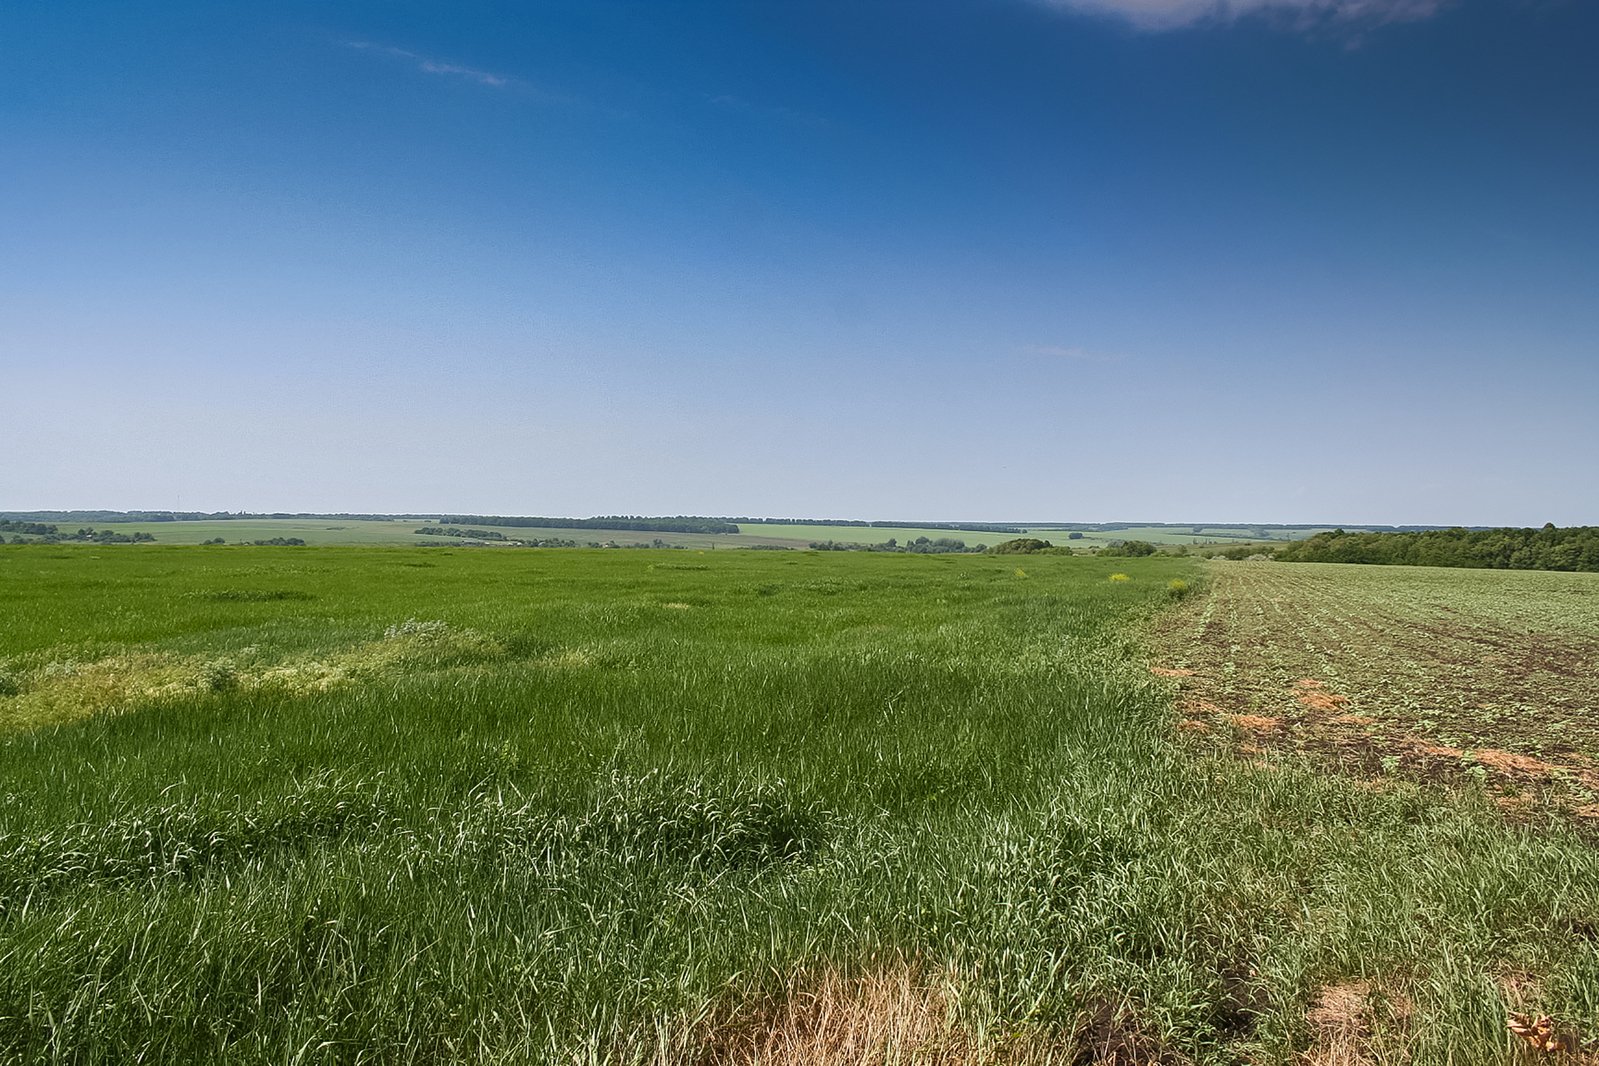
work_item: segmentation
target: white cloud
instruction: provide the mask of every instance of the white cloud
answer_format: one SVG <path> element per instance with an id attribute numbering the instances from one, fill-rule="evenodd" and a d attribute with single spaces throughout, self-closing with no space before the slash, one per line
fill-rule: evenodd
<path id="1" fill-rule="evenodd" d="M 488 87 L 502 88 L 520 83 L 518 78 L 451 63 L 439 61 L 405 49 L 363 41 L 348 41 L 348 47 L 368 51 L 408 61 L 425 73 L 460 77 Z"/>
<path id="2" fill-rule="evenodd" d="M 1119 18 L 1145 30 L 1170 30 L 1207 22 L 1226 22 L 1250 16 L 1273 17 L 1299 27 L 1333 24 L 1366 25 L 1417 20 L 1431 16 L 1448 0 L 1040 0 L 1052 7 Z"/>

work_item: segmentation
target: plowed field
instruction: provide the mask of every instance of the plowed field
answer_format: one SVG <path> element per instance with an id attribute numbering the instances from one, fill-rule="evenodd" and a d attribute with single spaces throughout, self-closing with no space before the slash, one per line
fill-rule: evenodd
<path id="1" fill-rule="evenodd" d="M 1599 816 L 1599 575 L 1322 564 L 1214 563 L 1210 593 L 1165 616 L 1157 629 L 1158 673 L 1179 686 L 1185 727 L 1191 734 L 1228 736 L 1248 749 L 1301 748 L 1329 755 L 1364 773 L 1418 772 L 1428 777 L 1463 772 L 1487 780 L 1512 803 L 1539 796 L 1586 815 Z"/>

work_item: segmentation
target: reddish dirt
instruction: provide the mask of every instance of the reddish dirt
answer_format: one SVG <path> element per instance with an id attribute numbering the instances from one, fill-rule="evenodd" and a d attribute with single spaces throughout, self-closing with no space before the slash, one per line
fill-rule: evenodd
<path id="1" fill-rule="evenodd" d="M 1508 775 L 1521 775 L 1530 777 L 1551 776 L 1563 770 L 1564 768 L 1533 757 L 1495 749 L 1479 749 L 1472 754 L 1475 760 L 1483 765 Z"/>
<path id="2" fill-rule="evenodd" d="M 1233 724 L 1244 730 L 1260 733 L 1275 731 L 1280 726 L 1280 720 L 1276 718 L 1250 714 L 1232 714 L 1228 716 Z"/>
<path id="3" fill-rule="evenodd" d="M 1348 697 L 1336 694 L 1313 690 L 1300 692 L 1297 697 L 1299 703 L 1313 710 L 1329 712 L 1337 711 L 1349 702 Z"/>

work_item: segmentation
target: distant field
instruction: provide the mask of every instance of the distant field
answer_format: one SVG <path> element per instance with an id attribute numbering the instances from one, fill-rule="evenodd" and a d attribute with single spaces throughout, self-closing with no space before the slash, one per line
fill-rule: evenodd
<path id="1" fill-rule="evenodd" d="M 831 540 L 854 543 L 880 543 L 892 537 L 902 542 L 921 536 L 952 537 L 973 544 L 995 544 L 1016 535 L 939 530 L 815 525 L 743 524 L 739 534 L 705 534 L 620 530 L 478 525 L 471 527 L 502 533 L 509 539 L 563 539 L 586 543 L 648 544 L 658 538 L 670 544 L 699 549 L 734 548 L 764 545 L 805 548 L 810 542 Z M 264 519 L 199 522 L 144 522 L 105 524 L 120 532 L 148 531 L 161 543 L 194 544 L 220 536 L 231 543 L 276 537 L 299 537 L 314 545 L 361 544 L 420 544 L 428 541 L 413 534 L 415 529 L 431 523 L 416 520 L 402 521 Z"/>
<path id="2" fill-rule="evenodd" d="M 1385 715 L 1380 634 L 1418 628 L 1402 656 L 1429 654 L 1428 625 L 1444 630 L 1483 693 L 1495 672 L 1470 656 L 1550 654 L 1535 677 L 1575 699 L 1590 690 L 1591 582 L 1456 583 L 1454 571 L 1364 584 L 1358 567 L 1207 565 L 1191 560 L 753 552 L 469 550 L 347 547 L 197 549 L 163 544 L 106 549 L 0 546 L 0 1016 L 0 1061 L 90 1063 L 573 1063 L 642 1066 L 851 1066 L 861 1063 L 991 1064 L 1498 1063 L 1514 1061 L 1506 1010 L 1553 1014 L 1564 1032 L 1599 1033 L 1599 851 L 1538 802 L 1506 813 L 1465 767 L 1427 787 L 1405 773 L 1325 774 L 1291 742 L 1235 738 L 1276 704 L 1193 713 L 1178 680 L 1276 699 L 1346 696 L 1363 717 Z M 1443 702 L 1431 743 L 1464 747 L 1476 716 Z M 1170 617 L 1193 659 L 1149 658 L 1150 626 Z M 1590 743 L 1580 698 L 1555 716 L 1573 749 Z M 1483 735 L 1515 752 L 1515 703 Z M 1421 700 L 1446 671 L 1399 687 Z"/>
<path id="3" fill-rule="evenodd" d="M 740 526 L 742 536 L 765 538 L 794 543 L 802 547 L 811 542 L 883 543 L 892 537 L 902 544 L 923 535 L 931 539 L 948 538 L 962 541 L 969 545 L 983 544 L 990 545 L 1012 539 L 1020 534 L 926 528 L 866 527 L 847 525 L 805 524 L 763 524 L 745 523 Z"/>
<path id="4" fill-rule="evenodd" d="M 1239 543 L 1260 540 L 1277 540 L 1300 539 L 1324 531 L 1324 527 L 1296 527 L 1290 530 L 1277 529 L 1259 530 L 1249 527 L 1133 527 L 1112 531 L 1081 530 L 1083 536 L 1077 540 L 1068 540 L 1067 535 L 1074 527 L 1041 526 L 1029 528 L 1029 535 L 1077 547 L 1102 547 L 1118 541 L 1139 540 L 1163 546 L 1224 543 Z"/>
<path id="5" fill-rule="evenodd" d="M 314 546 L 355 545 L 450 545 L 451 539 L 416 536 L 414 530 L 433 523 L 413 519 L 401 521 L 276 519 L 244 519 L 238 520 L 104 523 L 101 527 L 127 533 L 146 531 L 157 537 L 157 543 L 191 545 L 220 537 L 231 545 L 275 538 L 297 537 Z M 499 532 L 512 539 L 565 539 L 584 543 L 613 541 L 619 544 L 648 544 L 657 537 L 672 544 L 696 548 L 746 546 L 763 543 L 789 543 L 779 538 L 703 534 L 659 533 L 622 530 L 476 526 L 472 527 Z"/>
<path id="6" fill-rule="evenodd" d="M 1055 544 L 1080 548 L 1100 547 L 1126 540 L 1142 540 L 1161 545 L 1235 543 L 1259 539 L 1283 540 L 1304 537 L 1323 531 L 1325 527 L 1305 527 L 1292 530 L 1267 530 L 1265 537 L 1257 537 L 1257 531 L 1247 527 L 1199 527 L 1199 533 L 1192 527 L 1134 527 L 1113 531 L 1080 530 L 1084 535 L 1078 540 L 1070 540 L 1067 534 L 1077 527 L 1066 526 L 1025 527 L 1026 533 L 994 533 L 926 528 L 865 527 L 809 524 L 801 525 L 743 524 L 740 533 L 806 542 L 833 540 L 842 542 L 879 543 L 893 536 L 902 543 L 918 536 L 933 538 L 947 537 L 975 544 L 993 545 L 1020 536 L 1030 536 L 1048 540 Z"/>
<path id="7" fill-rule="evenodd" d="M 1086 531 L 1080 540 L 1068 540 L 1068 527 L 1036 527 L 1023 534 L 995 533 L 929 528 L 868 527 L 845 525 L 744 523 L 739 534 L 704 534 L 617 530 L 478 525 L 473 527 L 502 533 L 509 539 L 559 539 L 624 545 L 647 544 L 658 538 L 671 545 L 697 549 L 747 548 L 757 546 L 807 547 L 810 542 L 881 543 L 891 538 L 903 543 L 924 535 L 930 539 L 953 538 L 971 545 L 993 545 L 1020 535 L 1034 536 L 1062 545 L 1086 549 L 1132 538 L 1162 545 L 1233 543 L 1251 531 L 1242 528 L 1204 527 L 1201 533 L 1157 527 L 1138 527 L 1112 532 Z M 311 545 L 422 544 L 431 541 L 414 535 L 414 529 L 430 524 L 421 520 L 244 519 L 215 521 L 137 522 L 100 523 L 102 527 L 126 533 L 141 531 L 152 533 L 160 544 L 196 544 L 219 537 L 231 543 L 295 536 Z M 1302 536 L 1321 529 L 1306 527 Z M 63 530 L 78 526 L 61 522 Z"/>
<path id="8" fill-rule="evenodd" d="M 685 533 L 649 531 L 543 527 L 475 525 L 470 528 L 502 533 L 507 539 L 538 540 L 552 539 L 574 541 L 579 545 L 614 543 L 618 545 L 649 545 L 658 539 L 671 546 L 698 549 L 748 547 L 755 544 L 780 542 L 766 539 L 748 538 L 731 534 Z M 435 538 L 412 537 L 412 543 L 422 543 Z M 414 523 L 413 529 L 425 524 Z M 446 538 L 435 539 L 448 543 Z"/>
<path id="9" fill-rule="evenodd" d="M 125 533 L 140 531 L 151 533 L 162 544 L 194 544 L 220 537 L 230 543 L 297 537 L 312 545 L 339 545 L 413 544 L 419 539 L 411 532 L 422 523 L 414 521 L 316 520 L 288 519 L 244 519 L 240 520 L 207 521 L 100 523 L 98 527 Z M 68 523 L 58 523 L 64 532 L 79 526 Z"/>

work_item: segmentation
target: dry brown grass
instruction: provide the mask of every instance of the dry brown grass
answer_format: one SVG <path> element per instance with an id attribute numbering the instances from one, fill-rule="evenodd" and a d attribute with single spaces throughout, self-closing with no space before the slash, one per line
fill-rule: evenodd
<path id="1" fill-rule="evenodd" d="M 93 715 L 127 711 L 196 692 L 269 690 L 290 697 L 323 693 L 354 684 L 409 671 L 426 671 L 454 665 L 503 659 L 507 652 L 498 642 L 476 630 L 450 627 L 441 622 L 412 622 L 392 627 L 384 638 L 332 649 L 317 657 L 302 656 L 275 662 L 262 660 L 253 648 L 244 648 L 239 662 L 168 652 L 127 651 L 87 661 L 68 660 L 48 662 L 23 674 L 23 690 L 0 707 L 0 727 L 28 728 L 70 722 Z M 213 684 L 207 670 L 225 664 L 226 684 Z"/>
<path id="2" fill-rule="evenodd" d="M 954 974 L 929 977 L 910 965 L 897 964 L 850 976 L 832 970 L 795 978 L 780 995 L 713 1017 L 706 1025 L 694 1059 L 698 1066 L 1130 1066 L 1179 1061 L 1131 1023 L 1125 1010 L 1109 1003 L 1086 1014 L 1076 1034 L 1029 1030 L 1004 1034 L 974 1034 L 962 1026 L 958 1017 Z"/>
<path id="3" fill-rule="evenodd" d="M 1315 1031 L 1315 1045 L 1302 1057 L 1307 1066 L 1363 1066 L 1373 1061 L 1367 1047 L 1371 1030 L 1370 985 L 1363 981 L 1350 980 L 1328 984 L 1321 989 L 1306 1016 Z"/>
<path id="4" fill-rule="evenodd" d="M 781 997 L 729 1018 L 719 1020 L 701 1062 L 707 1066 L 863 1066 L 893 1063 L 961 1063 L 971 1061 L 974 1050 L 952 1022 L 949 988 L 921 979 L 910 968 L 891 968 L 851 977 L 830 971 L 791 986 Z"/>
<path id="5" fill-rule="evenodd" d="M 1539 1009 L 1544 997 L 1542 985 L 1536 977 L 1525 972 L 1513 971 L 1499 975 L 1498 982 L 1506 1008 L 1507 1029 L 1518 1045 L 1518 1061 L 1547 1061 L 1565 1066 L 1593 1066 L 1599 1062 L 1599 1040 L 1587 1039 L 1560 1021 L 1542 1013 Z"/>

